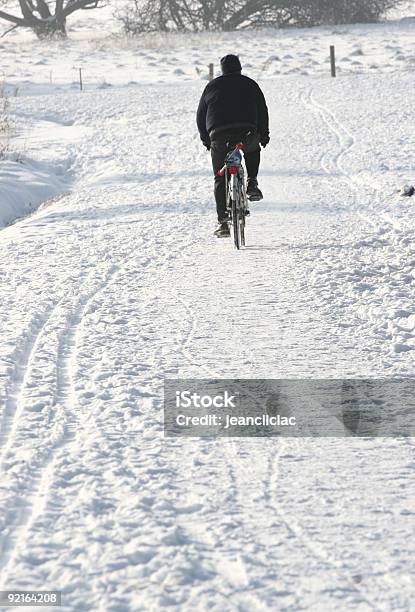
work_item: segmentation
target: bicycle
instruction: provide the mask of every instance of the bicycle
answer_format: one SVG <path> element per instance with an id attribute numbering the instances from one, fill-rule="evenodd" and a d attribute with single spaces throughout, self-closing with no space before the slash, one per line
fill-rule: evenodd
<path id="1" fill-rule="evenodd" d="M 245 174 L 242 162 L 242 152 L 246 145 L 242 142 L 236 144 L 234 150 L 227 154 L 224 167 L 218 173 L 219 176 L 225 176 L 226 204 L 230 224 L 232 224 L 234 241 L 235 246 L 238 250 L 245 245 L 245 232 L 246 218 L 249 214 L 247 194 L 246 195 Z"/>

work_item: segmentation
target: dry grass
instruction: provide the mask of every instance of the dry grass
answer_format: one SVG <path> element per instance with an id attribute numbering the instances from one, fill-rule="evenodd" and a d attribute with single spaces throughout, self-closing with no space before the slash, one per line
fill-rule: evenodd
<path id="1" fill-rule="evenodd" d="M 5 158 L 8 153 L 10 149 L 10 139 L 11 125 L 9 115 L 10 104 L 9 103 L 9 99 L 6 93 L 4 84 L 0 83 L 0 160 Z"/>

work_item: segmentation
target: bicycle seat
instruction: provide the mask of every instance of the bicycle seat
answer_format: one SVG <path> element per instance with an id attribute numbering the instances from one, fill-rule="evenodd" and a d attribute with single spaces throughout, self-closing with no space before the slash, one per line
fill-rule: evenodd
<path id="1" fill-rule="evenodd" d="M 248 145 L 248 141 L 250 137 L 254 135 L 254 130 L 250 129 L 248 129 L 237 138 L 230 140 L 226 143 L 227 148 L 231 149 L 232 148 L 244 149 Z"/>

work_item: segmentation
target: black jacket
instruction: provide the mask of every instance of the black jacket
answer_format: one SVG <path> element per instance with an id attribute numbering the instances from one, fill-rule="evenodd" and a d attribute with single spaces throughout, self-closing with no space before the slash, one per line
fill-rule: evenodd
<path id="1" fill-rule="evenodd" d="M 197 123 L 201 139 L 205 143 L 210 143 L 209 133 L 214 129 L 232 124 L 245 123 L 256 125 L 262 140 L 269 140 L 269 116 L 265 98 L 258 84 L 253 80 L 239 73 L 233 73 L 216 78 L 207 85 L 201 97 L 197 114 Z"/>

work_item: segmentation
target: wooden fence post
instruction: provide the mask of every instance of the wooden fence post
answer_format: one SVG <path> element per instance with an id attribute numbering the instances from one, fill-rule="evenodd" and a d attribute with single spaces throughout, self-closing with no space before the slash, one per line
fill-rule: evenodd
<path id="1" fill-rule="evenodd" d="M 83 91 L 83 83 L 82 72 L 82 68 L 79 68 L 79 79 L 80 87 L 80 91 Z"/>
<path id="2" fill-rule="evenodd" d="M 335 51 L 335 47 L 336 46 L 332 45 L 330 47 L 330 55 L 331 71 L 331 75 L 332 77 L 336 77 L 336 66 Z"/>
<path id="3" fill-rule="evenodd" d="M 212 81 L 214 78 L 214 65 L 215 64 L 211 63 L 209 65 L 209 81 Z"/>

